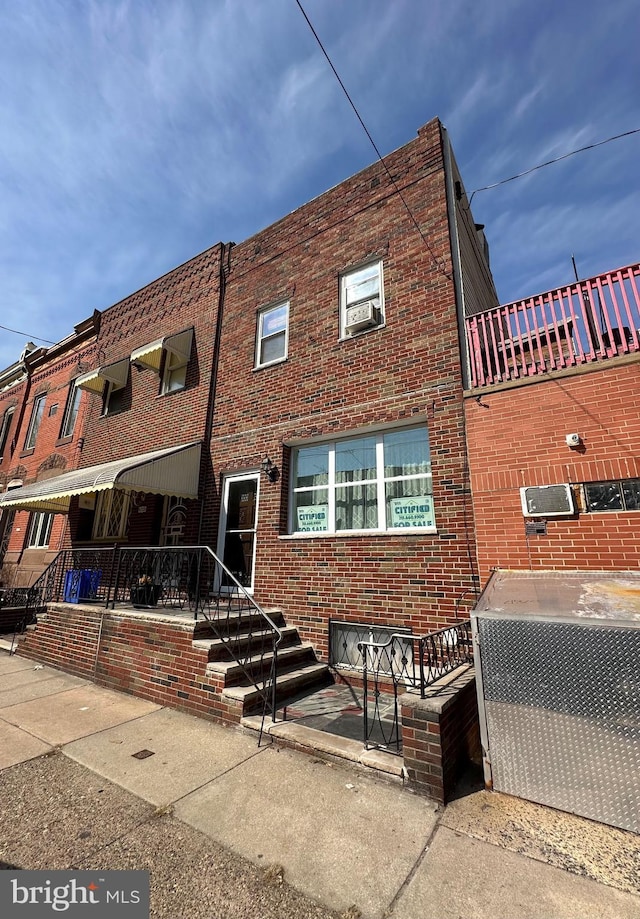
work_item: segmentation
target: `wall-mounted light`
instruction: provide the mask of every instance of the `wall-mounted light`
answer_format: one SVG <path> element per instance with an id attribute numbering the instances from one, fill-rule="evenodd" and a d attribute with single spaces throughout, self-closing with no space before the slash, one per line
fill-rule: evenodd
<path id="1" fill-rule="evenodd" d="M 268 456 L 261 462 L 261 471 L 265 473 L 271 482 L 275 482 L 279 476 L 279 471 L 277 467 L 271 460 Z"/>
<path id="2" fill-rule="evenodd" d="M 567 434 L 565 438 L 567 446 L 573 448 L 580 447 L 582 443 L 582 439 L 578 433 L 571 433 Z"/>

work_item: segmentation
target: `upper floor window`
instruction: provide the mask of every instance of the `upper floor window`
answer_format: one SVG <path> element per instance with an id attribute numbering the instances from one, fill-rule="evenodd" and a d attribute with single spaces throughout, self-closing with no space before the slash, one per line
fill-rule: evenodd
<path id="1" fill-rule="evenodd" d="M 187 369 L 191 354 L 194 329 L 191 327 L 175 334 L 155 340 L 132 351 L 130 358 L 131 364 L 139 370 L 149 370 L 161 376 L 160 393 L 165 395 L 185 388 Z"/>
<path id="2" fill-rule="evenodd" d="M 38 432 L 45 406 L 46 394 L 42 393 L 34 399 L 31 417 L 24 446 L 24 449 L 32 449 L 35 445 Z"/>
<path id="3" fill-rule="evenodd" d="M 340 338 L 349 337 L 372 328 L 384 326 L 384 295 L 382 261 L 376 261 L 345 273 L 340 277 Z"/>
<path id="4" fill-rule="evenodd" d="M 413 427 L 298 448 L 294 450 L 290 531 L 296 533 L 376 530 L 389 531 L 416 528 L 435 530 L 429 441 L 426 427 Z"/>
<path id="5" fill-rule="evenodd" d="M 60 432 L 60 438 L 70 437 L 74 431 L 80 404 L 82 392 L 73 381 L 70 385 Z"/>
<path id="6" fill-rule="evenodd" d="M 161 388 L 161 393 L 164 394 L 180 390 L 185 387 L 188 358 L 182 354 L 171 351 L 166 351 Z"/>
<path id="7" fill-rule="evenodd" d="M 284 360 L 287 356 L 288 346 L 289 303 L 285 302 L 262 310 L 258 314 L 258 322 L 256 346 L 256 367 L 261 367 Z"/>
<path id="8" fill-rule="evenodd" d="M 54 516 L 52 513 L 44 512 L 36 512 L 31 515 L 27 540 L 27 548 L 43 548 L 48 547 Z"/>
<path id="9" fill-rule="evenodd" d="M 5 411 L 0 428 L 0 460 L 2 459 L 7 445 L 9 432 L 15 408 L 11 407 Z"/>

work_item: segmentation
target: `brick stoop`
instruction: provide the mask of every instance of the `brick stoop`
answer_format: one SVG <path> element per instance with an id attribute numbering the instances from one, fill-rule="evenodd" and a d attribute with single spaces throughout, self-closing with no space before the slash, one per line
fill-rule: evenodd
<path id="1" fill-rule="evenodd" d="M 102 685 L 224 724 L 239 724 L 242 716 L 261 710 L 262 696 L 249 677 L 259 682 L 263 668 L 271 667 L 271 654 L 260 660 L 250 660 L 244 670 L 232 661 L 228 646 L 236 642 L 240 650 L 248 640 L 248 627 L 239 629 L 237 621 L 228 622 L 229 636 L 215 634 L 207 622 L 160 609 L 156 611 L 125 609 L 108 610 L 94 605 L 52 603 L 27 632 L 20 644 L 21 655 L 88 679 Z M 318 661 L 310 643 L 302 642 L 295 628 L 285 626 L 281 610 L 268 611 L 282 627 L 283 639 L 278 661 L 278 701 L 302 688 L 332 681 L 329 668 Z"/>

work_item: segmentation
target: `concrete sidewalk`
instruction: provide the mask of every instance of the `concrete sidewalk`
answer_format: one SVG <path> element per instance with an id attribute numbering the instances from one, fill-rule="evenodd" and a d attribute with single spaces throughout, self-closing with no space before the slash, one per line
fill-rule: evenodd
<path id="1" fill-rule="evenodd" d="M 640 837 L 513 798 L 468 787 L 446 809 L 347 763 L 330 762 L 272 746 L 257 747 L 255 734 L 218 726 L 88 682 L 0 651 L 0 860 L 18 868 L 146 868 L 151 871 L 152 915 L 160 917 L 327 917 L 335 913 L 374 919 L 426 917 L 477 919 L 583 919 L 590 916 L 617 919 L 640 916 Z"/>

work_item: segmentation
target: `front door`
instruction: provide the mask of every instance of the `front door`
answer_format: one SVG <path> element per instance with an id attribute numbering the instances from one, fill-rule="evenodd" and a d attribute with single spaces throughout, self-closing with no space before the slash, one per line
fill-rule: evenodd
<path id="1" fill-rule="evenodd" d="M 247 590 L 252 591 L 254 584 L 254 570 L 256 546 L 257 513 L 259 480 L 259 474 L 231 475 L 224 478 L 223 487 L 223 499 L 218 548 L 218 553 L 226 567 Z"/>

